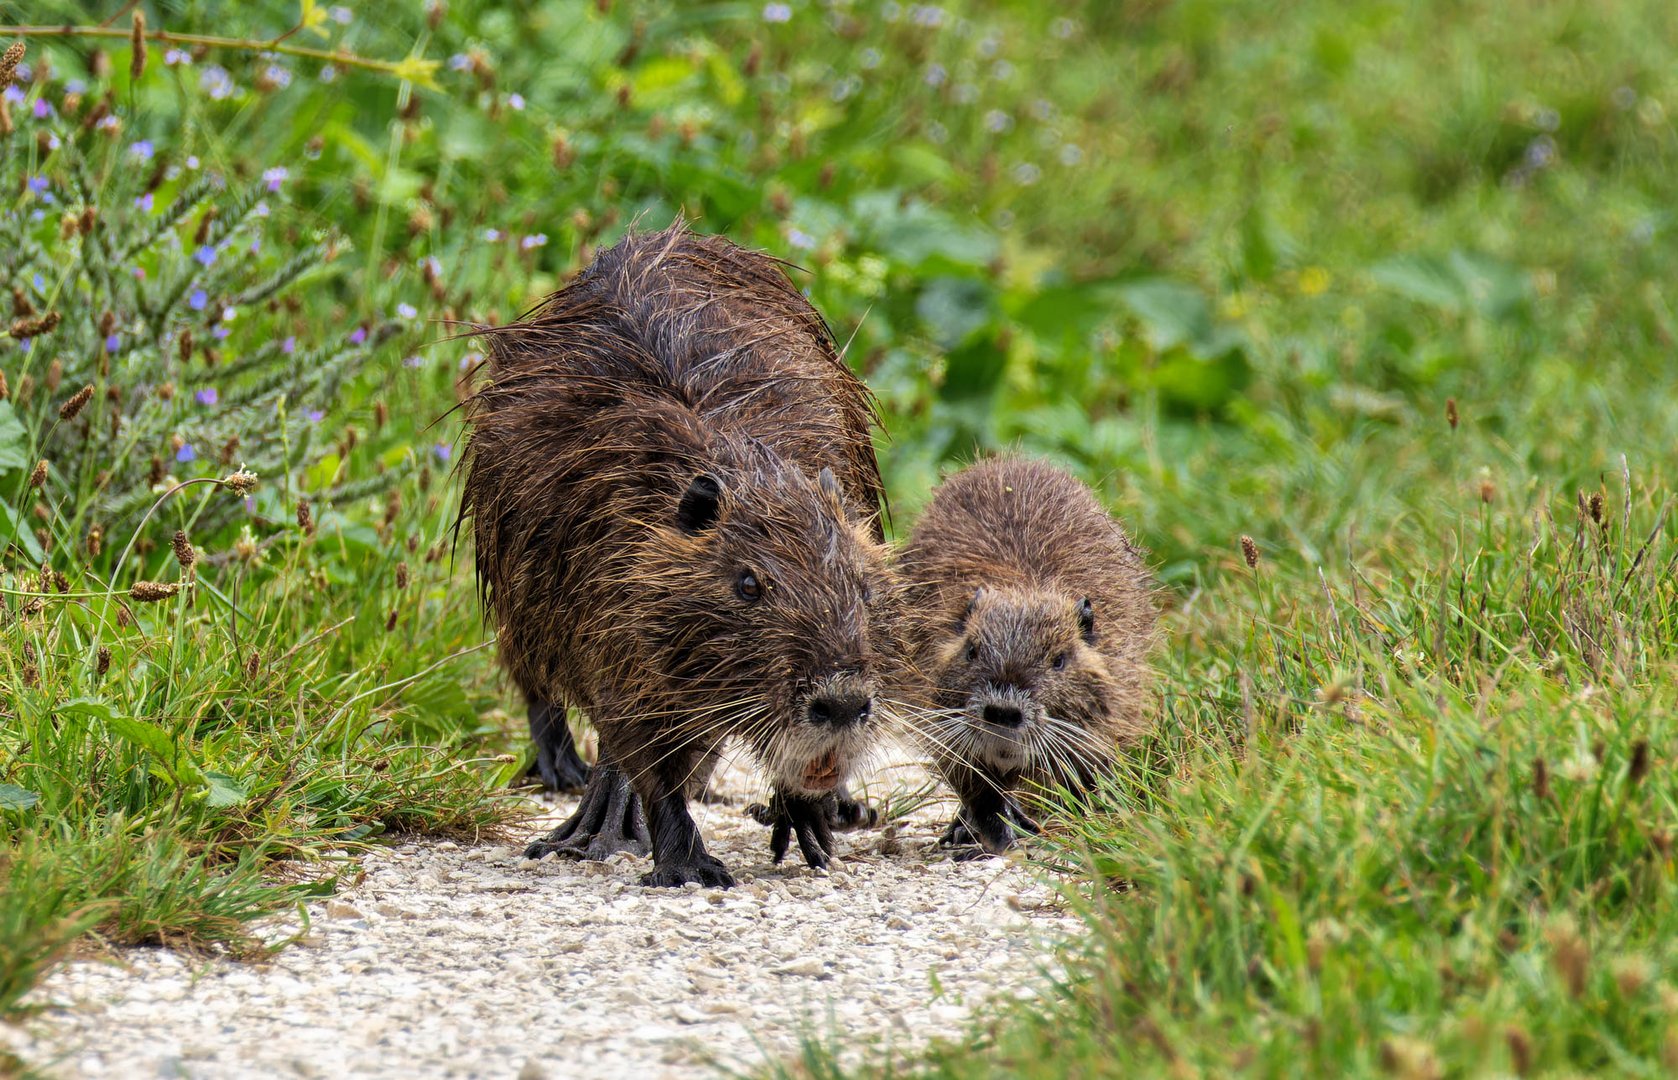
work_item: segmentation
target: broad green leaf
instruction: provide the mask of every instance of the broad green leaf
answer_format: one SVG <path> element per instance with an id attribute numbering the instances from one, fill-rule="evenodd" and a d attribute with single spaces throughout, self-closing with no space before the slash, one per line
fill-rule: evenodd
<path id="1" fill-rule="evenodd" d="M 170 773 L 185 783 L 202 782 L 203 774 L 171 734 L 161 727 L 148 721 L 122 714 L 107 703 L 85 698 L 75 700 L 60 707 L 59 714 L 65 716 L 80 716 L 98 720 L 116 737 L 148 752 Z"/>
<path id="2" fill-rule="evenodd" d="M 992 321 L 996 307 L 994 290 L 985 282 L 971 278 L 939 277 L 928 282 L 917 299 L 916 311 L 934 339 L 945 349 L 958 347 Z"/>
<path id="3" fill-rule="evenodd" d="M 0 783 L 0 810 L 12 810 L 17 811 L 26 810 L 37 804 L 40 796 L 34 792 L 15 784 L 7 783 Z"/>
<path id="4" fill-rule="evenodd" d="M 11 402 L 0 400 L 0 472 L 28 468 L 31 464 L 27 457 L 28 439 L 26 430 L 16 415 Z"/>
<path id="5" fill-rule="evenodd" d="M 239 781 L 225 774 L 206 770 L 204 776 L 208 789 L 207 804 L 214 808 L 225 808 L 239 805 L 248 798 L 248 791 Z"/>
<path id="6" fill-rule="evenodd" d="M 42 561 L 45 557 L 39 541 L 23 516 L 15 512 L 8 503 L 0 500 L 0 552 L 9 544 L 16 543 L 34 561 Z"/>

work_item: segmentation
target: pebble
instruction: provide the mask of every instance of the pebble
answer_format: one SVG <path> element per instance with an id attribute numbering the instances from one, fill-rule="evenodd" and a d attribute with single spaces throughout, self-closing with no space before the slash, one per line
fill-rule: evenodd
<path id="1" fill-rule="evenodd" d="M 65 964 L 24 1000 L 36 1010 L 14 1025 L 0 1023 L 0 1062 L 10 1053 L 48 1077 L 254 1078 L 275 1076 L 433 1077 L 538 1080 L 579 1075 L 652 1080 L 700 1075 L 713 1062 L 740 1073 L 796 1058 L 802 1037 L 837 1025 L 842 1046 L 884 1041 L 903 1054 L 934 1038 L 960 1039 L 990 997 L 1030 994 L 1017 975 L 1050 963 L 1049 943 L 1079 932 L 1079 924 L 1029 867 L 1013 859 L 954 863 L 934 848 L 954 806 L 931 803 L 895 826 L 894 845 L 880 845 L 880 833 L 838 834 L 841 861 L 825 873 L 769 859 L 768 833 L 740 811 L 764 794 L 750 773 L 729 765 L 712 781 L 730 803 L 694 808 L 708 846 L 736 875 L 736 889 L 646 890 L 636 883 L 651 861 L 626 855 L 598 864 L 523 859 L 523 840 L 553 826 L 575 807 L 574 797 L 531 805 L 540 814 L 506 841 L 482 845 L 412 839 L 360 854 L 361 880 L 311 908 L 316 920 L 306 948 L 285 948 L 260 964 L 187 956 L 159 949 L 118 950 L 114 963 L 82 958 Z M 924 775 L 898 764 L 869 790 L 916 789 Z M 257 928 L 263 940 L 281 941 L 300 929 L 293 915 Z"/>

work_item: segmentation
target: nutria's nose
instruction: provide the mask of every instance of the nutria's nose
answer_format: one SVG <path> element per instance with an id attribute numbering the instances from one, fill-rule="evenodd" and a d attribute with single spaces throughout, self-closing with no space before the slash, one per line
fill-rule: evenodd
<path id="1" fill-rule="evenodd" d="M 812 696 L 808 704 L 808 713 L 810 721 L 815 724 L 842 727 L 860 723 L 868 719 L 872 706 L 871 696 L 862 693 L 830 692 Z"/>
<path id="2" fill-rule="evenodd" d="M 1012 705 L 991 703 L 984 706 L 983 711 L 983 718 L 987 723 L 1002 727 L 1019 727 L 1023 722 L 1024 717 L 1020 708 Z"/>

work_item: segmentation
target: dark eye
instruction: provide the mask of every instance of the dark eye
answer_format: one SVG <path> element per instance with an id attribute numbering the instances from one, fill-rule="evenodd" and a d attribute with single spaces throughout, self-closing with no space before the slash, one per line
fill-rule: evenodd
<path id="1" fill-rule="evenodd" d="M 1067 662 L 1068 656 L 1063 652 L 1055 655 L 1052 661 L 1052 667 L 1056 670 L 1060 670 L 1064 668 Z"/>
<path id="2" fill-rule="evenodd" d="M 976 644 L 970 644 L 966 652 L 966 657 L 969 662 L 973 662 L 977 660 L 979 651 Z"/>
<path id="3" fill-rule="evenodd" d="M 865 585 L 862 592 L 862 598 L 865 605 L 872 605 L 874 601 L 874 591 L 872 587 Z"/>
<path id="4" fill-rule="evenodd" d="M 737 580 L 736 589 L 738 596 L 746 602 L 756 602 L 761 596 L 761 586 L 755 575 L 748 571 L 741 574 Z"/>

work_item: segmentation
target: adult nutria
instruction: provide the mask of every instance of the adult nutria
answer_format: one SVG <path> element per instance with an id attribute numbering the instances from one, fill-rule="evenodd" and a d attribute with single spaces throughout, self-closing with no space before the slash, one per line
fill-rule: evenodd
<path id="1" fill-rule="evenodd" d="M 1017 832 L 1037 830 L 1014 796 L 1023 781 L 1083 786 L 1146 728 L 1143 697 L 1156 612 L 1143 555 L 1082 483 L 1048 463 L 1007 457 L 980 461 L 942 483 L 925 508 L 899 558 L 908 612 L 905 630 L 916 678 L 911 696 L 925 711 L 916 726 L 938 769 L 961 799 L 961 809 L 941 841 L 971 856 L 1005 851 Z"/>
<path id="2" fill-rule="evenodd" d="M 666 231 L 630 235 L 523 321 L 488 331 L 488 381 L 469 401 L 462 518 L 472 520 L 480 591 L 498 630 L 500 659 L 529 701 L 562 721 L 567 705 L 584 710 L 598 731 L 601 753 L 578 814 L 534 847 L 590 857 L 650 847 L 656 863 L 646 885 L 733 884 L 725 866 L 707 854 L 687 808 L 728 740 L 749 747 L 772 779 L 772 846 L 779 861 L 795 835 L 810 866 L 828 865 L 836 791 L 879 727 L 873 706 L 878 668 L 892 653 L 880 641 L 895 592 L 881 541 L 882 486 L 871 441 L 872 398 L 838 355 L 828 328 L 771 258 L 690 232 L 679 221 Z"/>

